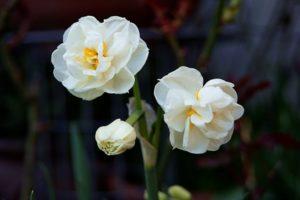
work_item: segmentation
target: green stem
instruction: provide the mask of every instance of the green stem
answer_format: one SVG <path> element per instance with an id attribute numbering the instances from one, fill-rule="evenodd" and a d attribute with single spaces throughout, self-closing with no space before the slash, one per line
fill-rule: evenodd
<path id="1" fill-rule="evenodd" d="M 154 167 L 149 167 L 145 166 L 144 169 L 146 182 L 147 192 L 148 199 L 146 200 L 158 200 L 158 190 L 157 177 L 156 168 Z"/>
<path id="2" fill-rule="evenodd" d="M 219 2 L 216 10 L 215 13 L 212 26 L 209 32 L 209 34 L 207 39 L 205 42 L 203 50 L 198 59 L 198 63 L 197 63 L 199 67 L 205 67 L 210 57 L 217 38 L 218 33 L 220 32 L 220 28 L 223 12 L 225 4 L 225 0 L 219 0 Z"/>
<path id="3" fill-rule="evenodd" d="M 142 115 L 139 120 L 139 128 L 141 136 L 140 140 L 142 151 L 144 167 L 145 178 L 146 186 L 148 197 L 149 200 L 158 200 L 158 189 L 157 180 L 156 165 L 155 167 L 157 153 L 156 149 L 147 141 L 148 137 L 147 125 L 146 122 L 145 115 Z M 135 99 L 135 104 L 136 110 L 143 110 L 142 107 L 142 102 L 141 98 L 140 91 L 137 79 L 136 79 L 134 84 L 133 91 Z M 149 161 L 149 157 L 151 157 L 150 160 L 152 159 L 152 162 Z M 152 153 L 150 156 L 150 152 Z"/>
<path id="4" fill-rule="evenodd" d="M 151 140 L 155 148 L 158 149 L 159 145 L 161 129 L 162 127 L 163 115 L 163 111 L 161 107 L 159 107 L 157 111 L 157 121 L 156 119 L 153 135 L 151 136 Z"/>
<path id="5" fill-rule="evenodd" d="M 168 161 L 170 158 L 172 150 L 172 148 L 168 141 L 167 141 L 163 148 L 161 153 L 160 156 L 157 167 L 157 175 L 158 173 L 157 177 L 159 177 L 159 182 L 161 182 L 164 175 L 164 174 Z"/>
<path id="6" fill-rule="evenodd" d="M 130 124 L 130 125 L 134 125 L 140 118 L 143 114 L 144 112 L 141 110 L 136 110 L 127 118 L 126 122 Z"/>
<path id="7" fill-rule="evenodd" d="M 135 106 L 136 110 L 143 110 L 142 106 L 142 102 L 141 98 L 140 91 L 137 79 L 136 79 L 133 87 L 133 91 L 135 99 Z M 139 128 L 141 136 L 145 138 L 148 138 L 147 124 L 146 123 L 145 115 L 143 115 L 139 120 Z"/>

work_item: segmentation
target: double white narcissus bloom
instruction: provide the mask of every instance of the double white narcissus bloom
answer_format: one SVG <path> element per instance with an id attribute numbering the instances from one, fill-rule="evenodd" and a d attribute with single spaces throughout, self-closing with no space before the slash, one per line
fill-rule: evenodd
<path id="1" fill-rule="evenodd" d="M 203 86 L 203 79 L 201 73 L 195 69 L 186 67 L 181 67 L 170 73 L 161 79 L 159 83 L 155 86 L 154 93 L 156 99 L 165 112 L 164 119 L 170 130 L 170 142 L 173 147 L 193 153 L 198 154 L 208 151 L 217 151 L 221 145 L 228 142 L 232 135 L 234 127 L 234 121 L 241 117 L 244 111 L 243 107 L 237 103 L 237 94 L 233 88 L 233 84 L 220 79 L 213 79 L 209 81 Z"/>
<path id="2" fill-rule="evenodd" d="M 64 34 L 63 41 L 52 54 L 51 60 L 54 66 L 54 76 L 59 81 L 75 96 L 79 97 L 86 100 L 91 100 L 100 96 L 104 93 L 120 94 L 128 92 L 134 83 L 134 76 L 144 65 L 148 56 L 148 49 L 146 43 L 140 38 L 140 34 L 136 25 L 123 18 L 115 16 L 105 19 L 102 23 L 92 16 L 87 16 L 79 19 L 79 21 L 71 25 Z"/>
<path id="3" fill-rule="evenodd" d="M 100 150 L 102 150 L 105 154 L 110 155 L 115 155 L 120 154 L 127 150 L 131 148 L 135 145 L 136 135 L 135 129 L 129 124 L 126 122 L 119 119 L 117 119 L 110 124 L 106 126 L 99 127 L 97 131 L 96 132 L 95 138 L 98 146 Z"/>

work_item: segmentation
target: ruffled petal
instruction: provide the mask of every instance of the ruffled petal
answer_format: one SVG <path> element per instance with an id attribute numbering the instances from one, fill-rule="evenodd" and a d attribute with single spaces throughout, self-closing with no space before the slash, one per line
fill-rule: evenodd
<path id="1" fill-rule="evenodd" d="M 205 84 L 204 88 L 206 86 L 220 87 L 225 93 L 226 93 L 232 97 L 235 101 L 236 103 L 237 99 L 237 94 L 235 90 L 233 89 L 234 85 L 233 83 L 225 81 L 221 79 L 213 79 L 209 81 Z"/>
<path id="2" fill-rule="evenodd" d="M 139 31 L 135 24 L 132 23 L 124 18 L 116 16 L 112 16 L 107 19 L 104 20 L 103 24 L 105 28 L 105 40 L 109 42 L 112 40 L 112 37 L 115 33 L 122 32 L 128 37 L 130 44 L 133 48 L 134 51 L 137 47 L 139 43 L 140 35 Z"/>
<path id="3" fill-rule="evenodd" d="M 231 97 L 227 94 L 221 89 L 218 87 L 214 87 L 208 86 L 202 88 L 199 93 L 200 93 L 199 97 L 201 105 L 211 105 L 213 110 L 213 111 L 218 110 L 224 108 L 234 102 L 233 98 Z"/>
<path id="4" fill-rule="evenodd" d="M 137 48 L 133 53 L 128 63 L 127 62 L 127 67 L 134 75 L 141 70 L 141 69 L 144 65 L 147 59 L 149 52 L 149 50 L 145 42 L 141 39 L 140 40 L 139 44 Z"/>
<path id="5" fill-rule="evenodd" d="M 122 94 L 127 92 L 131 89 L 133 85 L 135 80 L 133 75 L 132 74 L 127 68 L 124 68 L 109 81 L 103 86 L 103 91 L 113 94 Z"/>
<path id="6" fill-rule="evenodd" d="M 69 90 L 69 91 L 71 94 L 84 100 L 88 100 L 89 101 L 94 99 L 100 96 L 104 93 L 104 91 L 100 89 L 91 89 L 93 90 L 89 90 L 84 92 L 76 92 L 73 90 Z"/>
<path id="7" fill-rule="evenodd" d="M 155 86 L 154 91 L 154 95 L 159 105 L 164 109 L 165 109 L 164 107 L 166 99 L 169 89 L 166 84 L 162 82 L 158 82 Z"/>
<path id="8" fill-rule="evenodd" d="M 180 67 L 176 70 L 170 73 L 164 77 L 159 81 L 163 82 L 169 89 L 176 89 L 186 91 L 192 96 L 195 97 L 197 91 L 202 88 L 203 84 L 203 78 L 200 72 L 194 68 L 190 68 L 182 66 L 183 67 Z"/>
<path id="9" fill-rule="evenodd" d="M 175 130 L 180 132 L 184 131 L 185 123 L 185 122 L 187 118 L 185 114 L 185 112 L 184 108 L 182 109 L 175 109 L 168 112 L 164 114 L 164 119 L 166 123 L 167 123 L 169 127 Z"/>
<path id="10" fill-rule="evenodd" d="M 232 115 L 234 119 L 235 120 L 239 119 L 243 114 L 244 113 L 244 109 L 243 106 L 240 105 L 236 103 L 233 103 L 232 106 Z"/>

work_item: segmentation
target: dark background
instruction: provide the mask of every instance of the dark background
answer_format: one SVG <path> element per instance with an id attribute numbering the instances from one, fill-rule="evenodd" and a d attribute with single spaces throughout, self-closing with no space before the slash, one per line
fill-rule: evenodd
<path id="1" fill-rule="evenodd" d="M 161 177 L 163 190 L 174 184 L 180 184 L 193 193 L 194 199 L 300 199 L 300 159 L 299 155 L 300 143 L 300 78 L 300 0 L 242 0 L 233 22 L 219 23 L 220 32 L 217 36 L 210 56 L 202 62 L 197 62 L 209 33 L 219 1 L 215 0 L 97 0 L 74 1 L 68 0 L 51 0 L 47 1 L 27 0 L 0 0 L 0 23 L 1 43 L 0 80 L 0 199 L 18 199 L 22 186 L 27 179 L 24 173 L 25 145 L 31 131 L 38 132 L 31 145 L 33 154 L 28 159 L 32 161 L 32 188 L 37 199 L 51 199 L 49 184 L 54 188 L 56 199 L 76 199 L 76 190 L 73 172 L 70 142 L 70 122 L 76 121 L 83 139 L 84 148 L 87 152 L 88 164 L 92 177 L 92 199 L 141 199 L 144 192 L 144 183 L 142 161 L 139 145 L 119 156 L 106 156 L 98 149 L 94 139 L 95 132 L 98 127 L 109 123 L 116 118 L 126 119 L 128 114 L 126 104 L 131 93 L 123 95 L 111 95 L 105 94 L 93 101 L 84 101 L 74 97 L 53 77 L 50 57 L 52 52 L 62 40 L 63 31 L 82 16 L 93 15 L 100 21 L 112 15 L 124 16 L 140 28 L 141 36 L 147 43 L 150 50 L 148 61 L 138 76 L 143 97 L 156 108 L 153 91 L 156 80 L 179 66 L 171 37 L 179 43 L 179 50 L 184 56 L 186 66 L 198 68 L 202 73 L 206 81 L 212 78 L 221 78 L 235 83 L 240 102 L 245 108 L 245 115 L 236 124 L 236 130 L 231 141 L 216 152 L 210 152 L 200 155 L 194 155 L 178 150 L 174 150 L 168 160 L 164 176 Z M 164 127 L 162 146 L 168 144 L 168 130 Z M 225 0 L 225 9 L 229 2 Z"/>

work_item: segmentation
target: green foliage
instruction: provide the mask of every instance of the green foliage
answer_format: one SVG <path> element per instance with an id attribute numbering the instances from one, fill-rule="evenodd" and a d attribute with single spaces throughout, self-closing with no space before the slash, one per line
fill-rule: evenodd
<path id="1" fill-rule="evenodd" d="M 78 127 L 77 127 L 76 123 L 72 122 L 70 127 L 71 147 L 73 166 L 73 171 L 75 180 L 76 188 L 78 195 L 78 199 L 81 200 L 91 199 L 91 193 L 92 195 L 91 186 L 91 177 L 90 170 L 88 164 L 89 163 L 87 157 L 84 145 L 83 144 L 82 139 L 79 133 Z"/>

